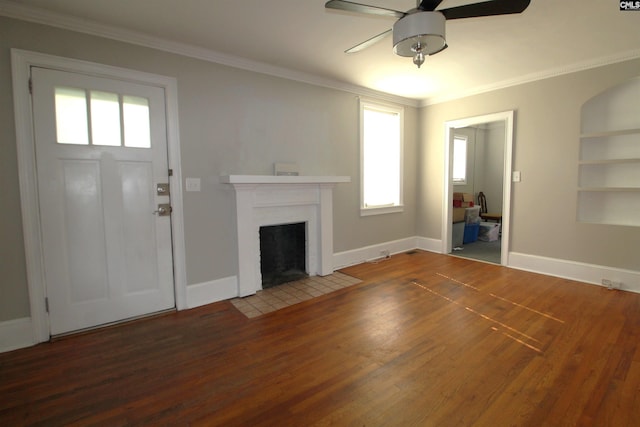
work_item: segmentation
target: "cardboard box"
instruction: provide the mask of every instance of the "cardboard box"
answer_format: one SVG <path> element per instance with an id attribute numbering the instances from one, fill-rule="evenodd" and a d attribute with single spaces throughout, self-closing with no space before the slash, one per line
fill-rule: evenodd
<path id="1" fill-rule="evenodd" d="M 464 222 L 465 220 L 465 215 L 466 209 L 464 208 L 458 208 L 454 207 L 453 210 L 453 223 Z"/>
<path id="2" fill-rule="evenodd" d="M 455 192 L 453 194 L 453 200 L 456 201 L 469 202 L 473 203 L 474 199 L 473 194 L 469 193 Z"/>
<path id="3" fill-rule="evenodd" d="M 471 193 L 455 192 L 453 194 L 453 204 L 454 208 L 465 208 L 474 207 L 473 196 Z"/>
<path id="4" fill-rule="evenodd" d="M 477 206 L 465 208 L 463 207 L 453 207 L 452 221 L 453 223 L 462 222 L 471 223 L 475 223 L 480 222 L 480 208 L 481 207 Z"/>
<path id="5" fill-rule="evenodd" d="M 461 207 L 465 208 L 474 206 L 474 203 L 472 202 L 467 202 L 459 200 L 454 200 L 453 202 L 453 206 L 457 208 Z"/>

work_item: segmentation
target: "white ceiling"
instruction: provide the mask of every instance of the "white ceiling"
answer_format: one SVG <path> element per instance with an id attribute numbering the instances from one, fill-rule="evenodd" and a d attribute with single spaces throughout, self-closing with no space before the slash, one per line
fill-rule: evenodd
<path id="1" fill-rule="evenodd" d="M 461 96 L 640 56 L 640 11 L 620 11 L 618 0 L 534 0 L 522 14 L 447 21 L 447 50 L 428 58 L 419 70 L 408 58 L 397 57 L 392 53 L 391 37 L 357 54 L 347 55 L 344 50 L 391 27 L 393 19 L 326 10 L 321 0 L 0 0 L 0 14 L 48 22 L 75 29 L 91 28 L 94 23 L 109 26 L 115 32 L 122 30 L 129 36 L 147 36 L 195 48 L 199 51 L 235 60 L 259 71 L 287 70 L 320 81 L 359 86 L 428 103 Z M 415 0 L 358 0 L 358 2 L 404 11 L 415 7 Z M 443 0 L 440 9 L 475 2 L 471 0 Z"/>

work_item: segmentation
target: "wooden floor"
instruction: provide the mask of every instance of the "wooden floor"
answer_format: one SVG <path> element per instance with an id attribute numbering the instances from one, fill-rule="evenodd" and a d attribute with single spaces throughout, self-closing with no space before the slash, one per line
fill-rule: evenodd
<path id="1" fill-rule="evenodd" d="M 419 251 L 412 254 L 401 254 L 379 264 L 365 264 L 345 269 L 345 273 L 364 280 L 360 284 L 255 318 L 245 318 L 228 301 L 68 338 L 0 355 L 0 426 L 67 425 L 374 426 L 640 426 L 640 295 L 509 269 L 499 266 Z"/>

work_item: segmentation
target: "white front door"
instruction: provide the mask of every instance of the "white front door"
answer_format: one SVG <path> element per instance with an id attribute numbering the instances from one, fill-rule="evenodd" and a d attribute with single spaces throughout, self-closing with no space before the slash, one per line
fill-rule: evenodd
<path id="1" fill-rule="evenodd" d="M 161 215 L 157 206 L 170 203 L 170 195 L 158 190 L 158 184 L 169 183 L 168 172 L 164 93 L 162 88 L 62 71 L 32 67 L 33 106 L 37 175 L 46 289 L 49 307 L 50 333 L 54 335 L 110 323 L 175 307 L 171 237 L 171 215 Z"/>

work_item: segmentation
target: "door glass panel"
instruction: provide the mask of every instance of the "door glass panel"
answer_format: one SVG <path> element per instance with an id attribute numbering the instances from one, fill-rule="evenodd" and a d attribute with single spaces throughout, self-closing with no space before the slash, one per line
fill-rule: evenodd
<path id="1" fill-rule="evenodd" d="M 65 87 L 55 87 L 55 95 L 57 142 L 63 144 L 68 144 L 110 146 L 122 146 L 122 139 L 124 135 L 124 146 L 132 148 L 151 148 L 149 99 L 142 97 L 126 95 L 121 97 L 116 93 L 100 91 L 90 91 L 91 138 L 89 138 L 86 91 L 82 89 Z"/>
<path id="2" fill-rule="evenodd" d="M 147 98 L 132 96 L 123 96 L 124 135 L 125 146 L 135 148 L 151 148 L 150 133 L 149 102 Z"/>
<path id="3" fill-rule="evenodd" d="M 55 94 L 56 137 L 59 144 L 72 144 L 89 145 L 87 119 L 87 112 L 86 95 L 85 90 L 81 89 L 65 87 L 55 87 Z"/>
<path id="4" fill-rule="evenodd" d="M 91 113 L 92 139 L 93 145 L 114 146 L 121 146 L 120 112 L 119 95 L 115 93 L 96 91 L 91 91 Z"/>

